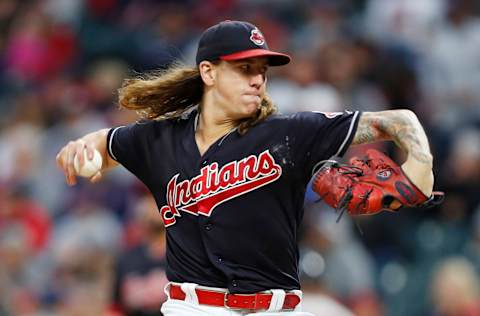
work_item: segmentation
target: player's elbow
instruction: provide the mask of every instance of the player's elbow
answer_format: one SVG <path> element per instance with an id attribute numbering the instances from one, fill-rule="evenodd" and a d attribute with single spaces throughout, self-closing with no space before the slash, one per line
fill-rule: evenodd
<path id="1" fill-rule="evenodd" d="M 406 109 L 397 109 L 399 110 L 394 110 L 399 112 L 399 114 L 409 119 L 414 121 L 418 121 L 418 118 L 416 114 L 412 110 Z"/>
<path id="2" fill-rule="evenodd" d="M 379 113 L 384 113 L 382 123 L 383 124 L 379 124 L 379 128 L 394 139 L 400 135 L 397 135 L 398 128 L 409 128 L 418 129 L 419 126 L 421 126 L 420 122 L 416 114 L 412 111 L 408 109 L 398 109 L 394 110 L 391 110 Z"/>

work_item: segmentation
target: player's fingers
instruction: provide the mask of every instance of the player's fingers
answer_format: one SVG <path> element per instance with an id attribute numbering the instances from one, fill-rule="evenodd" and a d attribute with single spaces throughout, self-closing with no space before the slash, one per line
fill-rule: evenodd
<path id="1" fill-rule="evenodd" d="M 94 155 L 94 148 L 89 144 L 85 144 L 85 149 L 87 153 L 87 158 L 88 160 L 92 160 Z"/>
<path id="2" fill-rule="evenodd" d="M 398 210 L 402 205 L 398 200 L 394 199 L 390 205 L 389 208 L 394 211 Z"/>
<path id="3" fill-rule="evenodd" d="M 67 150 L 66 165 L 66 176 L 67 184 L 72 185 L 76 184 L 76 173 L 74 167 L 74 160 L 76 153 L 73 143 L 72 143 L 68 146 L 71 147 Z"/>
<path id="4" fill-rule="evenodd" d="M 64 148 L 57 156 L 57 164 L 64 174 L 66 183 L 70 185 L 68 174 L 68 169 L 66 165 L 66 151 Z"/>
<path id="5" fill-rule="evenodd" d="M 103 176 L 102 172 L 100 171 L 98 171 L 95 175 L 90 178 L 90 180 L 92 183 L 96 183 L 100 181 Z"/>
<path id="6" fill-rule="evenodd" d="M 85 162 L 84 157 L 84 151 L 86 150 L 85 146 L 86 147 L 85 143 L 81 141 L 77 141 L 76 143 L 75 141 L 75 156 L 77 156 L 79 167 L 81 167 L 83 166 Z"/>
<path id="7" fill-rule="evenodd" d="M 56 161 L 58 168 L 62 169 L 63 172 L 64 170 L 64 161 L 63 156 L 64 152 L 64 148 L 62 148 L 56 156 Z"/>
<path id="8" fill-rule="evenodd" d="M 68 161 L 67 163 L 68 157 L 68 151 L 69 147 L 67 146 L 66 146 L 57 154 L 56 159 L 58 167 L 63 171 L 65 178 L 67 184 L 71 184 L 69 183 L 68 170 Z"/>

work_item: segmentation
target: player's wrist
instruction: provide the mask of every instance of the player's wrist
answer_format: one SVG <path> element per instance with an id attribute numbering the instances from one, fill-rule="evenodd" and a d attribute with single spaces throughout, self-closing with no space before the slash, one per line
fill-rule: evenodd
<path id="1" fill-rule="evenodd" d="M 434 182 L 434 177 L 431 165 L 425 164 L 412 159 L 408 159 L 401 167 L 402 170 L 412 183 L 424 194 L 429 198 L 432 194 Z"/>

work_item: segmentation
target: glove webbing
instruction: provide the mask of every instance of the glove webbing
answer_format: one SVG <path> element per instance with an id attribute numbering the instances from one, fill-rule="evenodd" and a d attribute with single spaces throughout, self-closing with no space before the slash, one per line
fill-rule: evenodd
<path id="1" fill-rule="evenodd" d="M 338 206 L 335 211 L 337 213 L 340 211 L 339 215 L 336 220 L 336 223 L 338 223 L 347 209 L 348 204 L 353 197 L 352 190 L 351 186 L 346 188 L 346 192 L 342 199 L 339 202 Z M 328 161 L 331 162 L 330 166 L 338 168 L 339 172 L 343 174 L 354 174 L 359 176 L 363 175 L 363 171 L 361 168 L 353 166 L 347 164 L 343 164 L 336 161 Z M 368 198 L 373 190 L 369 190 L 363 198 L 361 203 L 357 206 L 357 210 L 362 203 L 364 206 Z M 363 235 L 363 231 L 355 218 L 352 218 L 360 234 Z M 321 198 L 316 201 L 317 203 L 323 199 Z"/>

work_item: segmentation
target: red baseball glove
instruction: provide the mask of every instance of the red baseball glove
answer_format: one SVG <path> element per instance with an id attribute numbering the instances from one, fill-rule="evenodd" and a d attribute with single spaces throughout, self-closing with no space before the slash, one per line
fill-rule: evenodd
<path id="1" fill-rule="evenodd" d="M 353 157 L 350 161 L 350 165 L 342 164 L 335 161 L 329 161 L 315 175 L 312 186 L 314 191 L 329 205 L 339 210 L 346 211 L 352 215 L 368 215 L 375 214 L 383 210 L 396 211 L 402 206 L 413 207 L 426 207 L 438 204 L 443 201 L 443 192 L 434 192 L 430 198 L 422 193 L 408 178 L 397 164 L 387 156 L 377 150 L 369 149 L 364 157 Z"/>

